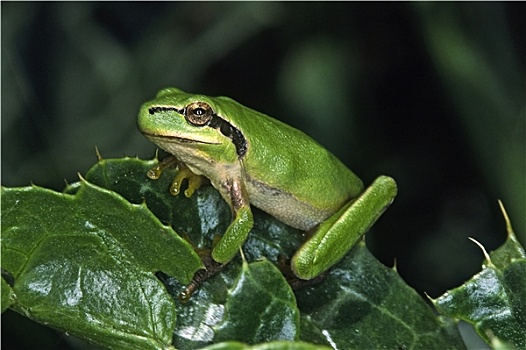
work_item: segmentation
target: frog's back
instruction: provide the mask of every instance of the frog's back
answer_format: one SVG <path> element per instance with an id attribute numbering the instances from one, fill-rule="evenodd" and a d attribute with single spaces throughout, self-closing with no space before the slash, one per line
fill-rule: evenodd
<path id="1" fill-rule="evenodd" d="M 362 181 L 332 154 L 307 135 L 290 126 L 256 111 L 243 107 L 238 112 L 246 114 L 236 121 L 241 131 L 251 135 L 247 140 L 247 152 L 242 158 L 250 201 L 254 205 L 292 226 L 302 229 L 308 229 L 327 218 L 351 199 L 359 195 L 363 189 Z"/>

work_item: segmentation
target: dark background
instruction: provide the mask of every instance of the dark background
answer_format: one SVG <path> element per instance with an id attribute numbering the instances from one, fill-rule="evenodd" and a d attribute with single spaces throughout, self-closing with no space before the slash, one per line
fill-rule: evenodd
<path id="1" fill-rule="evenodd" d="M 417 291 L 436 297 L 479 272 L 483 257 L 480 249 L 467 238 L 472 236 L 492 251 L 505 241 L 505 225 L 496 200 L 503 200 L 519 240 L 524 244 L 525 224 L 525 7 L 523 3 L 438 3 L 250 2 L 80 3 L 2 2 L 1 176 L 3 186 L 25 186 L 32 183 L 59 190 L 95 164 L 95 145 L 105 158 L 137 155 L 150 158 L 156 148 L 135 129 L 139 106 L 163 87 L 174 86 L 190 92 L 229 96 L 242 103 L 301 129 L 323 144 L 369 184 L 379 174 L 393 175 L 399 185 L 399 195 L 392 206 L 367 236 L 368 246 L 376 257 L 391 267 L 396 259 L 398 273 Z M 27 327 L 33 326 L 11 311 L 2 316 L 3 340 L 18 329 L 23 339 L 5 346 L 31 348 L 32 337 L 41 348 L 62 348 L 68 346 L 42 327 L 28 339 Z"/>

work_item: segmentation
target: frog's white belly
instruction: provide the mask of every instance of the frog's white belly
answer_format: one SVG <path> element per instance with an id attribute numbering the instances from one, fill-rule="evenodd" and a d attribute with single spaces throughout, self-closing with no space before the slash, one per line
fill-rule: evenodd
<path id="1" fill-rule="evenodd" d="M 271 187 L 256 180 L 246 177 L 245 185 L 249 194 L 250 203 L 256 207 L 270 214 L 278 219 L 288 225 L 305 231 L 312 228 L 324 220 L 333 213 L 321 210 L 310 205 L 300 201 L 291 194 Z"/>

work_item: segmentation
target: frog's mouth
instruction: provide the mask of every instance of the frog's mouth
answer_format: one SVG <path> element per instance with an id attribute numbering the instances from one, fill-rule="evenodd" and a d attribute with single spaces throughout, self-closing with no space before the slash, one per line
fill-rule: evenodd
<path id="1" fill-rule="evenodd" d="M 187 144 L 191 143 L 204 144 L 214 145 L 218 145 L 221 143 L 217 142 L 210 142 L 187 138 L 176 136 L 157 134 L 147 133 L 143 133 L 147 138 L 155 142 L 156 141 L 165 142 L 166 140 L 173 141 L 180 143 L 187 143 Z"/>

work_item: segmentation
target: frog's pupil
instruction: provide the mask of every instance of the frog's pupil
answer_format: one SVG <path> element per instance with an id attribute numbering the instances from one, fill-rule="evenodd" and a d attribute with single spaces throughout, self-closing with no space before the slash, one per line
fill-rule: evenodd
<path id="1" fill-rule="evenodd" d="M 204 109 L 202 108 L 197 108 L 194 110 L 194 114 L 199 115 L 204 115 L 205 113 Z"/>

